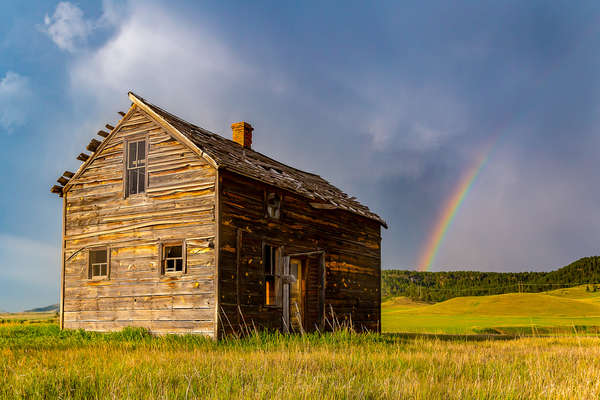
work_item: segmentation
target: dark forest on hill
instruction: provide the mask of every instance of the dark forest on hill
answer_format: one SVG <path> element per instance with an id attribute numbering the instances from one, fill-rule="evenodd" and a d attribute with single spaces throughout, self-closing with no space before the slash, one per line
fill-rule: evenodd
<path id="1" fill-rule="evenodd" d="M 590 284 L 590 290 L 600 290 L 600 256 L 582 258 L 562 268 L 548 272 L 508 272 L 504 273 L 494 272 L 464 271 L 422 272 L 416 271 L 391 269 L 382 271 L 382 298 L 405 296 L 415 300 L 438 302 L 461 296 L 477 296 L 521 292 L 539 292 L 566 287 L 577 286 L 583 284 Z"/>

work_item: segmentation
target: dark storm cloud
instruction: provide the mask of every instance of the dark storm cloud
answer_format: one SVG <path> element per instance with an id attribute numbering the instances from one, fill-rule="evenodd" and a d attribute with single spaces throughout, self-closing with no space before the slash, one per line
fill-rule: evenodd
<path id="1" fill-rule="evenodd" d="M 298 167 L 319 173 L 371 207 L 389 222 L 390 229 L 383 232 L 383 266 L 413 267 L 447 198 L 491 138 L 498 137 L 494 148 L 447 232 L 434 267 L 494 270 L 549 269 L 583 256 L 597 254 L 600 225 L 597 155 L 599 151 L 599 6 L 597 2 L 536 1 L 418 2 L 305 2 L 299 5 L 276 2 L 184 2 L 143 1 L 61 4 L 47 0 L 34 9 L 2 6 L 0 77 L 21 77 L 6 82 L 26 82 L 30 101 L 24 101 L 6 84 L 0 100 L 11 107 L 4 121 L 12 133 L 2 136 L 1 154 L 7 181 L 16 182 L 11 196 L 2 197 L 0 211 L 4 241 L 12 245 L 0 250 L 4 264 L 17 266 L 0 274 L 0 290 L 23 293 L 22 297 L 0 298 L 0 308 L 12 310 L 56 301 L 58 284 L 57 245 L 60 234 L 60 205 L 48 193 L 48 185 L 65 169 L 77 169 L 75 157 L 106 122 L 114 123 L 115 111 L 127 108 L 126 91 L 133 89 L 149 99 L 206 128 L 229 135 L 231 121 L 247 120 L 255 126 L 254 148 Z M 21 255 L 19 244 L 46 249 L 35 255 Z M 50 281 L 55 282 L 53 294 L 47 294 Z"/>
<path id="2" fill-rule="evenodd" d="M 112 39 L 73 64 L 73 89 L 86 91 L 107 109 L 130 88 L 202 125 L 227 135 L 231 121 L 245 119 L 254 123 L 256 149 L 321 174 L 371 206 L 391 224 L 384 234 L 383 260 L 386 266 L 413 267 L 446 198 L 491 135 L 500 134 L 499 142 L 448 233 L 435 267 L 460 266 L 488 269 L 548 268 L 595 251 L 594 243 L 572 237 L 584 215 L 596 213 L 595 202 L 579 202 L 579 210 L 565 210 L 566 193 L 581 194 L 580 181 L 594 181 L 592 160 L 595 153 L 598 94 L 598 11 L 593 3 L 490 2 L 460 4 L 395 2 L 368 9 L 361 3 L 349 3 L 341 7 L 326 4 L 284 9 L 264 4 L 208 7 L 200 12 L 192 4 L 168 11 L 160 2 L 148 7 L 136 2 Z M 145 34 L 174 47 L 163 49 L 142 39 Z M 124 51 L 130 52 L 115 67 L 107 67 L 109 62 Z M 540 203 L 544 213 L 536 213 L 533 202 Z M 582 229 L 588 236 L 597 230 Z M 499 205 L 492 199 L 505 199 Z"/>

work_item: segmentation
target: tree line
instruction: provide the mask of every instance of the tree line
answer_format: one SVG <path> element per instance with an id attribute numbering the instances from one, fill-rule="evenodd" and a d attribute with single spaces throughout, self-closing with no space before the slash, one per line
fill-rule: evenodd
<path id="1" fill-rule="evenodd" d="M 455 271 L 426 272 L 392 269 L 382 270 L 382 294 L 383 298 L 399 296 L 405 296 L 415 300 L 431 302 L 440 302 L 454 297 L 465 296 L 477 296 L 521 292 L 535 293 L 565 287 L 571 287 L 587 283 L 591 290 L 596 290 L 596 284 L 600 284 L 600 256 L 582 258 L 566 266 L 550 272 L 501 272 Z"/>

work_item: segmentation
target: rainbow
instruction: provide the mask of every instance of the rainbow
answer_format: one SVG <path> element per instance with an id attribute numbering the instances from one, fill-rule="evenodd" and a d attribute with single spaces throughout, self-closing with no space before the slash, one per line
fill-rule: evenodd
<path id="1" fill-rule="evenodd" d="M 476 159 L 474 164 L 465 172 L 452 194 L 445 203 L 441 213 L 434 226 L 433 230 L 421 252 L 417 269 L 420 271 L 428 271 L 432 266 L 449 227 L 454 219 L 457 212 L 471 188 L 475 180 L 486 163 L 496 140 L 492 139 Z"/>

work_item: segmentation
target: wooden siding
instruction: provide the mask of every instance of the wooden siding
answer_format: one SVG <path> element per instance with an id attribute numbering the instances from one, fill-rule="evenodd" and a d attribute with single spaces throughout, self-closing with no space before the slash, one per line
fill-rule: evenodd
<path id="1" fill-rule="evenodd" d="M 284 255 L 325 249 L 326 280 L 325 291 L 325 304 L 326 314 L 331 320 L 331 309 L 338 320 L 354 323 L 355 329 L 380 330 L 380 224 L 376 221 L 344 211 L 336 210 L 320 210 L 312 208 L 305 198 L 232 173 L 219 172 L 219 202 L 221 223 L 219 227 L 219 328 L 222 333 L 240 329 L 239 324 L 274 329 L 282 329 L 282 307 L 264 306 L 264 270 L 262 264 L 262 244 L 266 242 L 282 246 Z M 309 283 L 307 298 L 307 319 L 315 325 L 320 315 L 318 295 L 321 290 L 319 272 L 319 257 L 309 257 L 308 267 Z M 265 190 L 279 192 L 282 196 L 280 220 L 266 218 L 264 205 Z M 315 330 L 314 326 L 308 326 L 307 330 Z M 238 231 L 242 232 L 240 245 Z"/>
<path id="2" fill-rule="evenodd" d="M 64 246 L 64 307 L 64 327 L 103 331 L 120 329 L 126 326 L 148 327 L 153 333 L 198 333 L 214 336 L 216 307 L 215 302 L 215 188 L 216 170 L 203 159 L 168 134 L 163 128 L 134 106 L 117 132 L 108 138 L 108 142 L 96 157 L 78 177 L 70 182 L 72 186 L 65 195 L 66 207 Z M 124 142 L 129 136 L 148 135 L 147 169 L 148 173 L 148 186 L 145 194 L 124 198 Z M 160 243 L 170 240 L 186 240 L 187 273 L 178 275 L 160 275 Z M 109 248 L 109 279 L 88 280 L 88 248 L 104 245 Z"/>

